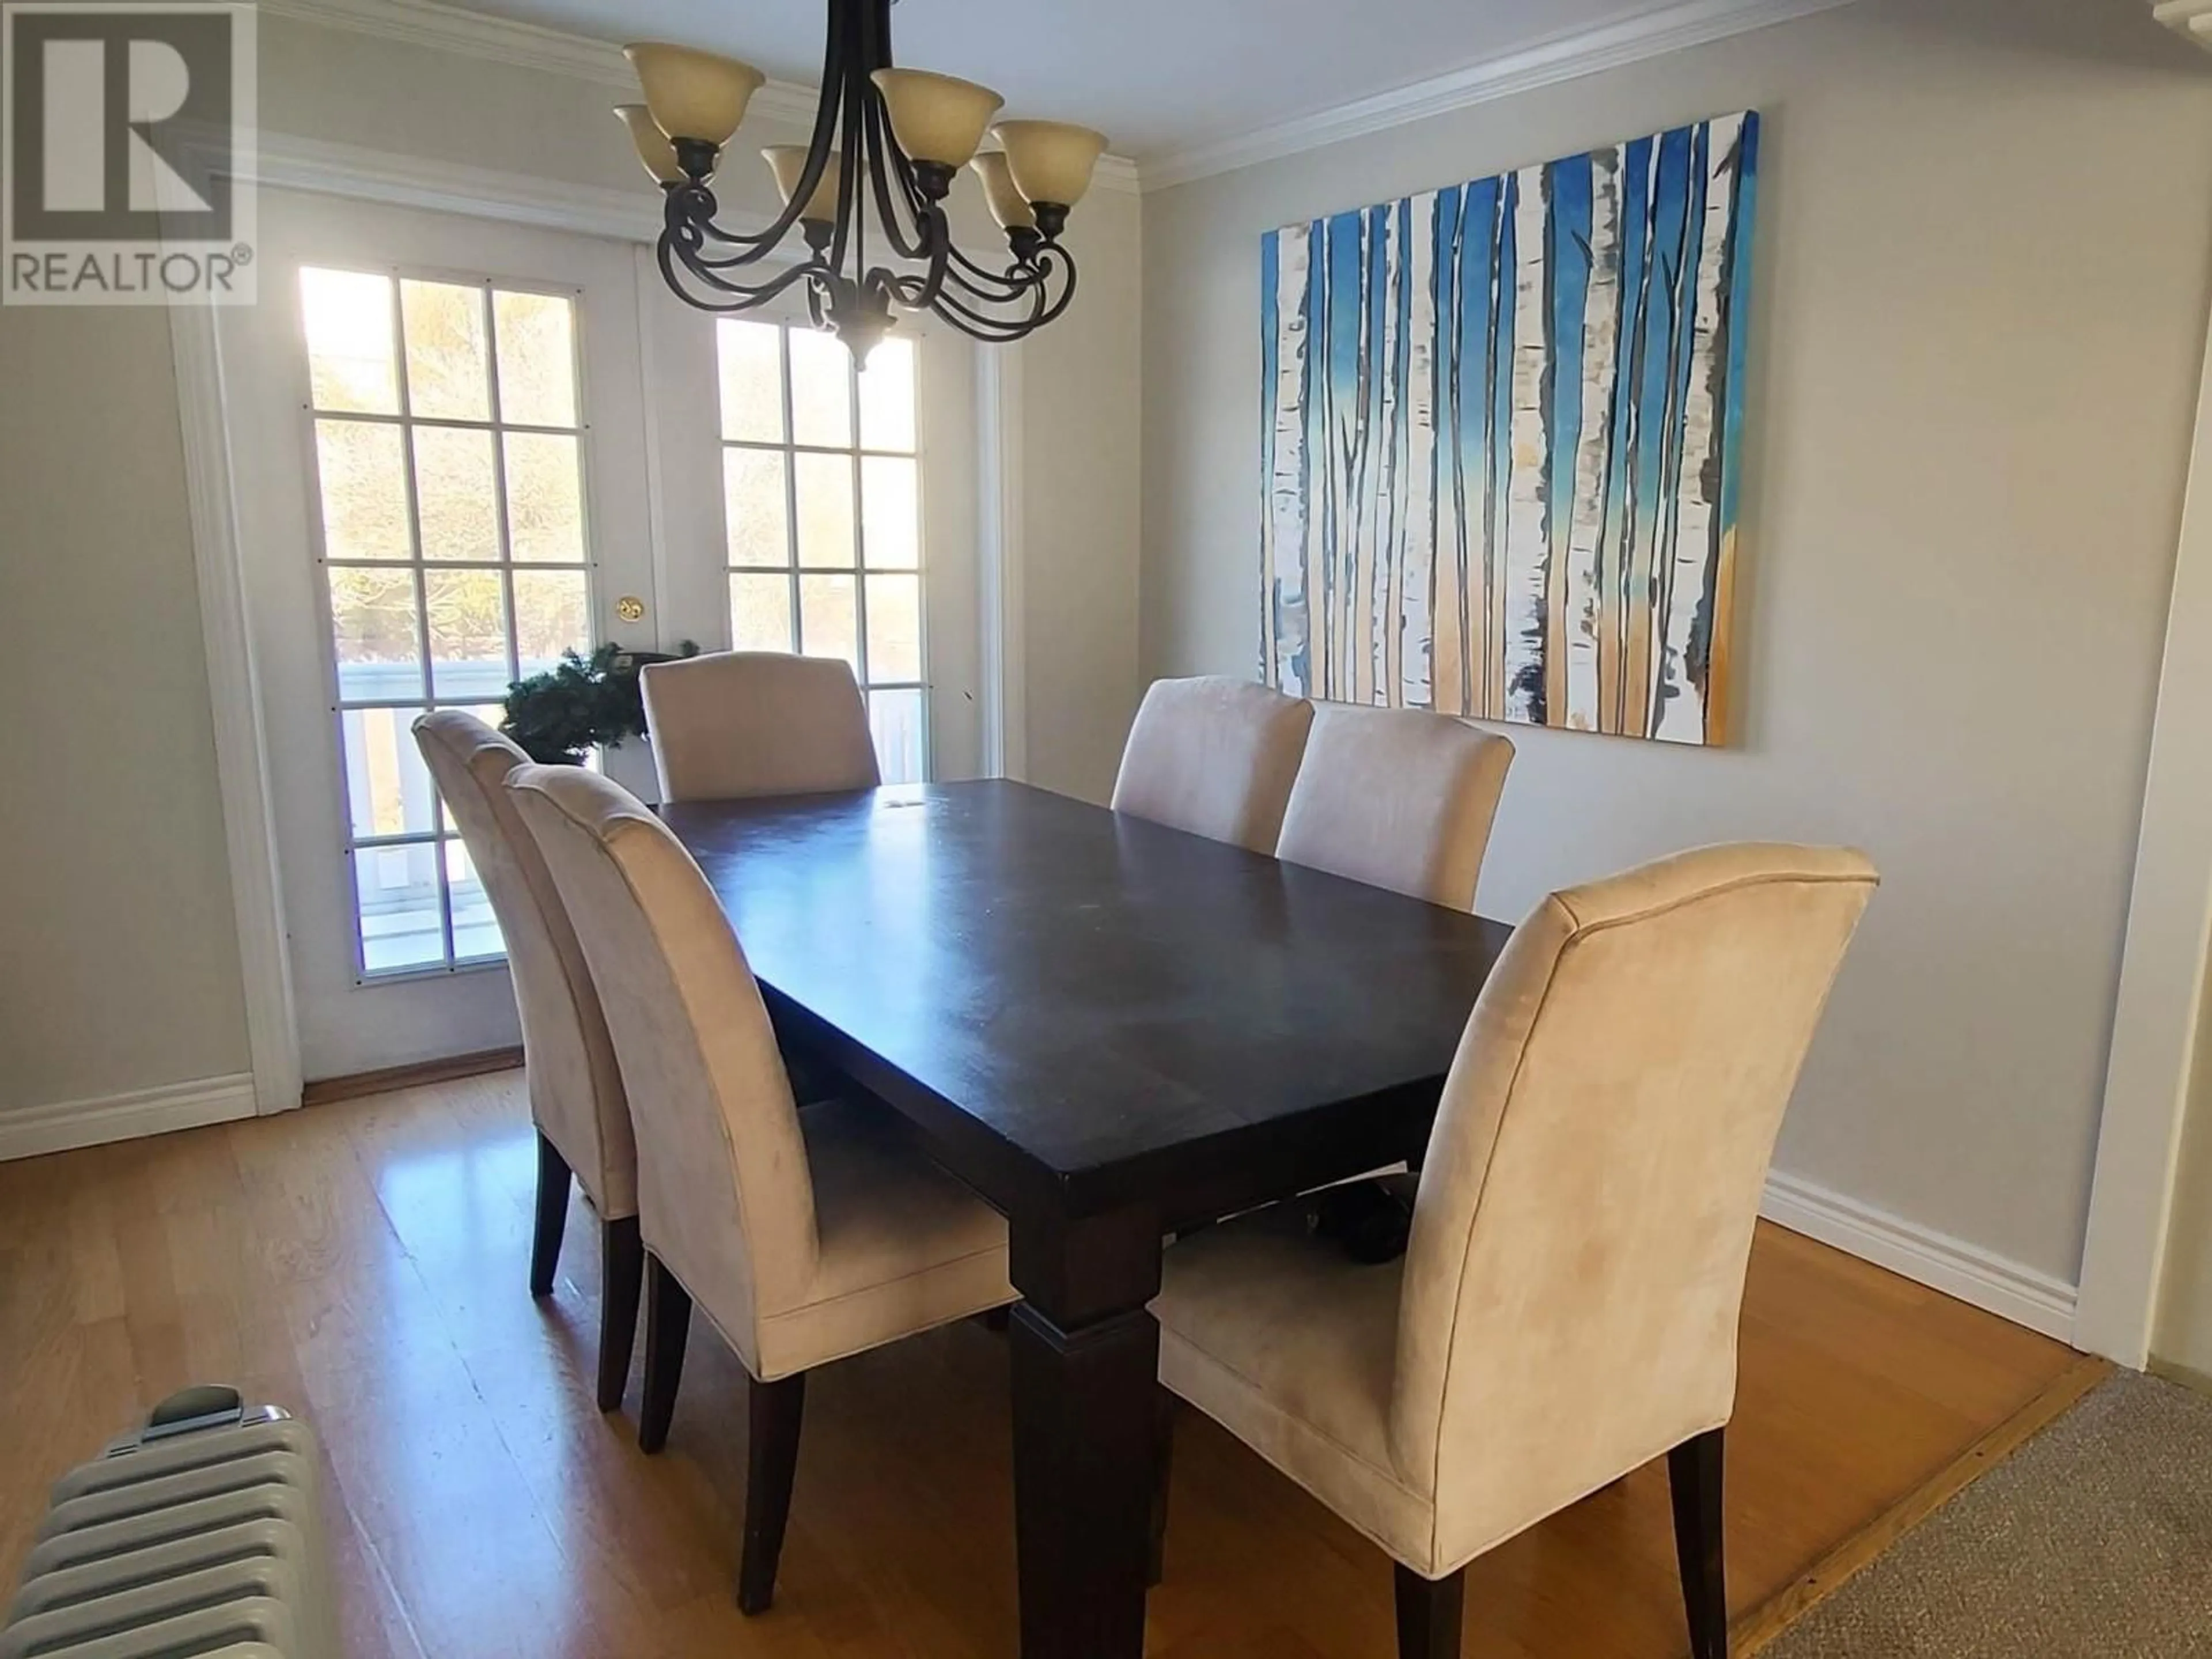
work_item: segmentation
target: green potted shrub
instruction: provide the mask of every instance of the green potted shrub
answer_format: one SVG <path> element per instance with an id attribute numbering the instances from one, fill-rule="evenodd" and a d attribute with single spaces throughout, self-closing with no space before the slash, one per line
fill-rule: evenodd
<path id="1" fill-rule="evenodd" d="M 551 668 L 511 684 L 505 702 L 501 730 L 534 760 L 544 763 L 582 765 L 593 747 L 618 747 L 625 739 L 645 734 L 645 719 L 638 674 L 650 664 L 698 655 L 698 645 L 686 640 L 676 653 L 630 650 L 608 641 L 586 658 L 572 648 Z"/>

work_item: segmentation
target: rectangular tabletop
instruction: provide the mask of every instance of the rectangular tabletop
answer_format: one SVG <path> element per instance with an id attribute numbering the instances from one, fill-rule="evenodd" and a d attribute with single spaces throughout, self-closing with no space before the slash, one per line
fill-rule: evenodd
<path id="1" fill-rule="evenodd" d="M 1164 1453 L 1156 1404 L 1159 1331 L 1146 1306 L 1162 1281 L 1162 1233 L 1415 1153 L 1480 985 L 1510 932 L 1506 927 L 1012 783 L 985 782 L 665 807 L 665 817 L 704 870 L 741 940 L 787 1046 L 813 1049 L 922 1128 L 933 1155 L 1007 1216 L 1009 1279 L 1019 1296 L 1009 1328 L 1022 1659 L 1140 1659 L 1155 1480 Z"/>
<path id="2" fill-rule="evenodd" d="M 851 794 L 670 805 L 662 814 L 715 889 L 779 1021 L 930 1132 L 946 1162 L 1003 1208 L 1040 1200 L 1071 1215 L 1176 1191 L 1197 1207 L 1270 1195 L 1255 1188 L 1418 1143 L 1481 983 L 1510 928 L 1009 781 L 884 787 Z"/>

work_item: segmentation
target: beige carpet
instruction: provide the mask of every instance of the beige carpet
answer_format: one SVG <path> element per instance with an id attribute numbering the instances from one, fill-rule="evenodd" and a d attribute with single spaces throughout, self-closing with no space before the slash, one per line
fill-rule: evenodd
<path id="1" fill-rule="evenodd" d="M 2042 1434 L 1960 1494 L 1760 1651 L 1761 1659 L 2027 1659 L 2028 1656 L 2089 1659 L 2179 1659 L 2212 1655 L 2212 1400 L 2156 1379 L 2124 1372 L 2100 1386 Z"/>

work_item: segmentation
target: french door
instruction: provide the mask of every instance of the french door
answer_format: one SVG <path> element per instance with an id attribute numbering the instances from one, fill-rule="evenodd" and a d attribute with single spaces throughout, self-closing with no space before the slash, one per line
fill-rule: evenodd
<path id="1" fill-rule="evenodd" d="M 409 726 L 425 708 L 465 707 L 496 725 L 509 682 L 597 645 L 795 649 L 846 657 L 862 680 L 887 779 L 973 775 L 981 754 L 971 356 L 954 335 L 919 335 L 887 342 L 866 374 L 792 313 L 718 323 L 674 301 L 632 245 L 467 218 L 270 191 L 264 196 L 262 304 L 224 313 L 218 328 L 303 1075 L 346 1075 L 514 1043 L 519 1033 L 497 927 L 477 873 L 417 756 Z M 595 759 L 611 776 L 651 799 L 651 757 L 635 741 Z"/>
<path id="2" fill-rule="evenodd" d="M 224 314 L 220 327 L 232 452 L 303 1075 L 313 1079 L 501 1046 L 520 1038 L 496 927 L 467 852 L 442 811 L 409 728 L 426 708 L 462 706 L 495 721 L 509 679 L 613 635 L 617 605 L 653 595 L 634 271 L 627 250 L 613 243 L 270 191 L 264 198 L 262 301 Z"/>
<path id="3" fill-rule="evenodd" d="M 720 319 L 693 310 L 668 295 L 647 261 L 641 277 L 651 386 L 648 410 L 667 549 L 661 642 L 842 656 L 863 684 L 886 781 L 977 776 L 984 757 L 974 346 L 951 330 L 905 319 L 858 370 L 844 345 L 810 327 L 800 302 Z"/>

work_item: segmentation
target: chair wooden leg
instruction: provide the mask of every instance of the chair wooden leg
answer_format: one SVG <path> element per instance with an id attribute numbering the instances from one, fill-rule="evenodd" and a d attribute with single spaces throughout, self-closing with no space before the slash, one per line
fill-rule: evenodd
<path id="1" fill-rule="evenodd" d="M 543 1298 L 550 1293 L 564 1233 L 572 1176 L 570 1168 L 550 1141 L 542 1133 L 538 1134 L 535 1217 L 529 1278 L 530 1292 L 534 1298 Z"/>
<path id="2" fill-rule="evenodd" d="M 1401 1565 L 1395 1565 L 1395 1597 L 1400 1659 L 1460 1659 L 1463 1614 L 1465 1569 L 1460 1570 L 1442 1579 L 1431 1581 Z"/>
<path id="3" fill-rule="evenodd" d="M 639 1449 L 648 1455 L 659 1452 L 665 1446 L 684 1358 L 691 1309 L 690 1296 L 659 1260 L 649 1252 L 646 1253 L 646 1357 L 638 1431 Z"/>
<path id="4" fill-rule="evenodd" d="M 772 1383 L 749 1379 L 749 1434 L 746 1500 L 738 1592 L 738 1609 L 748 1616 L 765 1612 L 772 1603 L 780 1557 L 788 1519 L 803 1416 L 805 1376 L 802 1373 Z"/>
<path id="5" fill-rule="evenodd" d="M 1681 1443 L 1668 1454 L 1678 1559 L 1690 1630 L 1692 1659 L 1728 1659 L 1729 1630 L 1723 1555 L 1723 1430 L 1716 1429 Z"/>
<path id="6" fill-rule="evenodd" d="M 603 1224 L 602 1289 L 596 1403 L 602 1413 L 618 1410 L 626 1389 L 634 1346 L 644 1262 L 639 1219 L 635 1216 Z"/>
<path id="7" fill-rule="evenodd" d="M 1148 1589 L 1158 1586 L 1164 1579 L 1164 1545 L 1168 1522 L 1176 1397 L 1165 1387 L 1157 1387 L 1155 1395 L 1156 1427 L 1154 1480 L 1152 1505 L 1150 1550 L 1146 1584 Z"/>

